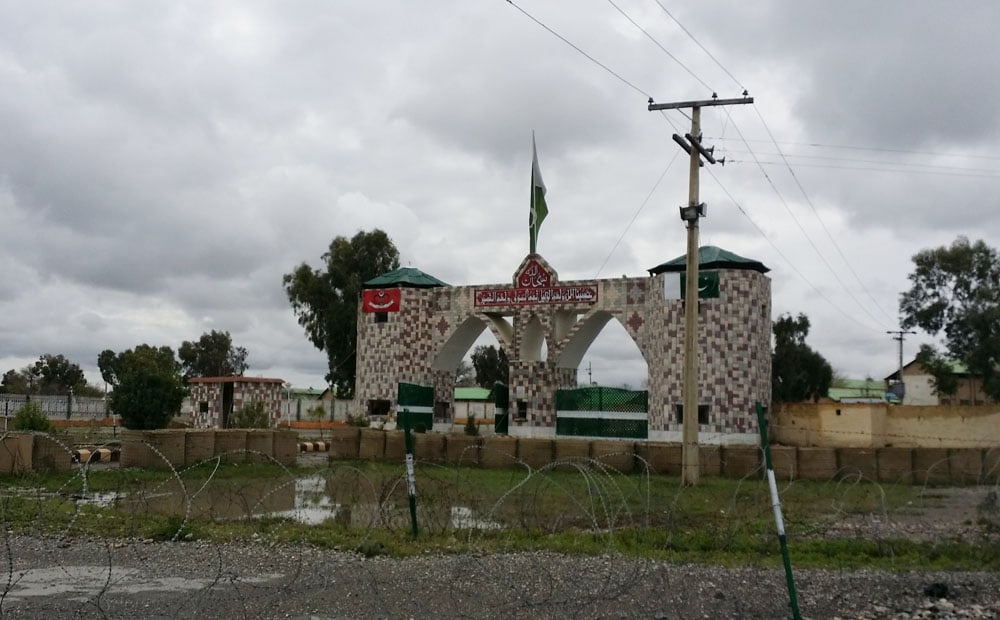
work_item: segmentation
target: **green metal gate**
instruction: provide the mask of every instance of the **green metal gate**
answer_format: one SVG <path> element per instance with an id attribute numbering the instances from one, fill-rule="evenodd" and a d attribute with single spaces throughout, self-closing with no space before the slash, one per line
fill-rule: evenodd
<path id="1" fill-rule="evenodd" d="M 556 436 L 577 436 L 642 439 L 648 439 L 648 391 L 633 391 L 620 388 L 598 387 L 556 390 Z"/>
<path id="2" fill-rule="evenodd" d="M 397 424 L 401 429 L 408 417 L 411 429 L 417 430 L 421 427 L 426 431 L 432 430 L 433 424 L 434 391 L 433 387 L 401 382 L 398 386 L 397 397 Z"/>

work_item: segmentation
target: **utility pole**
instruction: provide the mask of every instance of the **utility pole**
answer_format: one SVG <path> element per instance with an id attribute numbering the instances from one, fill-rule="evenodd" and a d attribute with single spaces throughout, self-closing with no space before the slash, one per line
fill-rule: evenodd
<path id="1" fill-rule="evenodd" d="M 903 347 L 905 335 L 915 335 L 917 332 L 902 330 L 887 330 L 886 333 L 890 335 L 894 335 L 893 339 L 899 342 L 898 352 L 898 374 L 897 381 L 900 386 L 900 390 L 898 394 L 901 405 L 905 395 L 905 384 L 903 380 Z"/>
<path id="2" fill-rule="evenodd" d="M 689 486 L 698 485 L 700 475 L 700 460 L 698 438 L 698 394 L 697 390 L 698 372 L 697 338 L 698 296 L 698 219 L 706 214 L 705 204 L 699 202 L 699 169 L 702 165 L 701 156 L 711 164 L 718 163 L 713 154 L 714 147 L 707 149 L 701 145 L 700 113 L 702 107 L 754 103 L 745 90 L 741 99 L 718 99 L 714 92 L 712 99 L 706 100 L 656 104 L 650 97 L 648 111 L 691 108 L 691 131 L 683 137 L 675 133 L 671 138 L 690 155 L 689 178 L 689 197 L 687 206 L 680 207 L 680 216 L 687 226 L 687 242 L 685 286 L 685 340 L 682 436 L 682 484 Z"/>

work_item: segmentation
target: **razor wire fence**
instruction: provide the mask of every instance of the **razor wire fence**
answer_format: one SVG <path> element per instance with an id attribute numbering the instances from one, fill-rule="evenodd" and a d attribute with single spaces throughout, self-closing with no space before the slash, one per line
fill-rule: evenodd
<path id="1" fill-rule="evenodd" d="M 280 466 L 259 453 L 240 451 L 157 472 L 86 463 L 62 472 L 0 478 L 0 613 L 14 617 L 93 615 L 103 617 L 566 617 L 782 617 L 788 611 L 778 594 L 782 587 L 768 491 L 760 469 L 735 479 L 709 478 L 690 488 L 637 457 L 628 471 L 614 466 L 617 454 L 562 458 L 533 466 L 503 451 L 489 456 L 508 460 L 507 469 L 490 470 L 434 460 L 416 460 L 419 538 L 410 535 L 403 463 L 326 460 L 314 455 L 294 466 Z M 961 592 L 962 602 L 989 611 L 1000 561 L 1000 506 L 994 472 L 963 488 L 891 484 L 842 470 L 830 481 L 783 480 L 780 484 L 792 561 L 834 569 L 835 576 L 808 570 L 800 589 L 800 604 L 807 617 L 887 617 L 875 607 L 911 612 L 923 604 L 922 588 L 935 582 Z M 917 575 L 890 600 L 859 594 L 854 570 L 873 593 L 898 581 L 873 569 L 905 570 Z M 488 443 L 470 445 L 456 462 L 478 463 L 491 449 Z M 916 573 L 948 565 L 964 556 L 976 572 Z M 688 594 L 680 586 L 693 574 L 701 583 Z"/>

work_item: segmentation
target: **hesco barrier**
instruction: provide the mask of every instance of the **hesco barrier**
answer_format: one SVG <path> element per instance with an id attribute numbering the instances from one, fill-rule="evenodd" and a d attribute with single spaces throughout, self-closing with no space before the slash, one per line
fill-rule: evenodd
<path id="1" fill-rule="evenodd" d="M 24 472 L 32 469 L 34 435 L 27 433 L 9 433 L 3 435 L 0 445 L 0 474 L 9 475 Z"/>
<path id="2" fill-rule="evenodd" d="M 154 469 L 165 469 L 188 466 L 203 460 L 220 457 L 230 461 L 242 462 L 247 459 L 247 450 L 254 450 L 253 459 L 269 462 L 271 458 L 284 465 L 294 465 L 297 457 L 297 432 L 282 430 L 255 430 L 249 433 L 245 430 L 234 429 L 218 430 L 192 429 L 179 429 L 144 431 L 124 429 L 122 433 L 121 454 L 120 462 L 122 467 L 138 467 Z"/>
<path id="3" fill-rule="evenodd" d="M 215 453 L 215 429 L 200 429 L 187 431 L 185 438 L 185 465 L 189 466 L 199 462 L 213 457 Z"/>
<path id="4" fill-rule="evenodd" d="M 946 485 L 1000 482 L 1000 447 L 983 449 L 891 448 L 835 448 L 774 445 L 771 450 L 776 479 L 784 480 L 803 479 L 812 480 L 863 479 L 893 483 Z M 493 469 L 529 466 L 534 469 L 544 468 L 555 462 L 568 462 L 592 459 L 621 473 L 642 472 L 647 464 L 653 474 L 680 475 L 682 451 L 680 444 L 633 441 L 531 438 L 503 436 L 476 437 L 457 434 L 414 433 L 414 457 L 419 461 L 467 465 Z M 740 478 L 765 476 L 760 447 L 743 445 L 726 446 L 700 445 L 699 452 L 702 475 Z M 344 428 L 336 440 L 346 448 L 330 455 L 335 459 L 351 459 L 360 457 L 353 439 L 360 435 L 366 437 L 370 449 L 361 457 L 396 462 L 403 462 L 402 431 L 362 430 Z"/>
<path id="5" fill-rule="evenodd" d="M 32 452 L 32 468 L 36 470 L 67 471 L 71 469 L 72 451 L 64 442 L 45 434 L 38 433 L 33 435 Z"/>
<path id="6" fill-rule="evenodd" d="M 938 485 L 1000 483 L 1000 448 L 800 448 L 778 445 L 771 448 L 777 478 L 823 480 L 860 478 L 875 481 Z M 620 472 L 643 471 L 646 462 L 653 473 L 679 475 L 682 447 L 678 444 L 605 440 L 561 440 L 499 436 L 484 438 L 456 434 L 414 433 L 414 449 L 417 460 L 495 468 L 530 466 L 540 470 L 557 459 L 592 458 Z M 298 452 L 297 434 L 293 431 L 180 430 L 122 431 L 121 466 L 166 469 L 191 464 L 207 453 L 210 442 L 215 449 L 211 457 L 223 455 L 234 460 L 246 459 L 247 449 L 270 448 L 270 455 L 283 464 L 294 464 Z M 10 433 L 3 436 L 0 445 L 0 473 L 14 473 L 32 468 L 70 469 L 72 450 L 47 434 Z M 361 458 L 402 462 L 402 432 L 345 427 L 332 430 L 329 457 L 338 460 Z M 699 451 L 703 476 L 763 477 L 759 447 L 702 445 Z"/>
<path id="7" fill-rule="evenodd" d="M 216 432 L 215 455 L 232 462 L 242 462 L 246 460 L 246 430 L 239 430 L 232 429 Z"/>

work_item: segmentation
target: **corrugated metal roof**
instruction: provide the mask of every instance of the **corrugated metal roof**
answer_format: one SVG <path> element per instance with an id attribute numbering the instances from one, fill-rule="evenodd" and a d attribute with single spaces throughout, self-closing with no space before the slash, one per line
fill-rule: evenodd
<path id="1" fill-rule="evenodd" d="M 363 288 L 379 288 L 396 287 L 419 288 L 428 288 L 446 286 L 451 286 L 446 283 L 438 279 L 415 268 L 409 267 L 403 267 L 378 276 L 367 281 L 363 284 Z"/>
<path id="2" fill-rule="evenodd" d="M 771 270 L 758 261 L 749 259 L 715 246 L 701 246 L 698 251 L 699 269 L 737 269 L 754 270 L 764 274 Z M 652 275 L 667 272 L 683 272 L 686 268 L 686 254 L 647 270 Z"/>
<path id="3" fill-rule="evenodd" d="M 454 397 L 456 401 L 461 400 L 490 400 L 491 390 L 486 388 L 478 387 L 456 387 L 454 390 Z"/>

